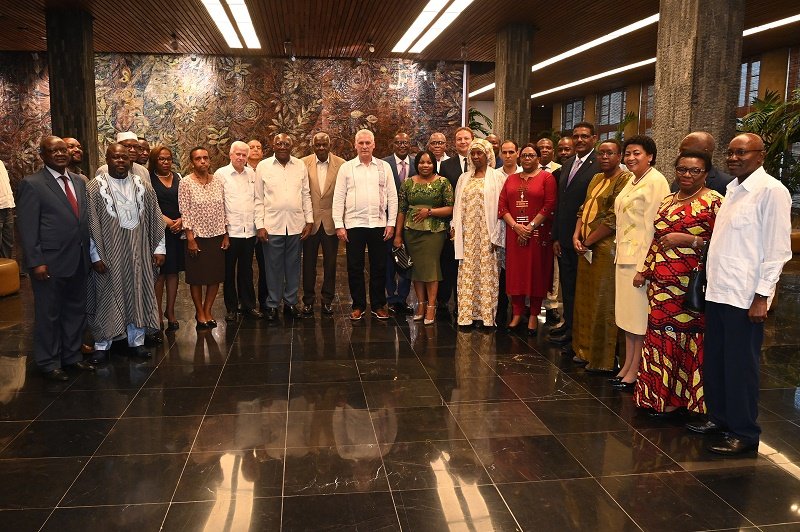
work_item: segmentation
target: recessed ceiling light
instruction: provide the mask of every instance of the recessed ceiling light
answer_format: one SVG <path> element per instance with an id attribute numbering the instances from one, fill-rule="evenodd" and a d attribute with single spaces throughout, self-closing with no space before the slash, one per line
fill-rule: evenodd
<path id="1" fill-rule="evenodd" d="M 572 82 L 537 93 L 531 95 L 531 98 L 535 98 L 587 83 L 593 81 L 618 74 L 630 70 L 642 67 L 656 62 L 656 57 L 651 58 L 627 65 L 591 76 Z"/>
<path id="2" fill-rule="evenodd" d="M 202 0 L 203 4 L 206 8 L 212 20 L 215 24 L 230 48 L 243 48 L 242 44 L 235 30 L 232 25 L 230 20 L 219 0 Z"/>
<path id="3" fill-rule="evenodd" d="M 255 31 L 253 23 L 246 5 L 245 0 L 226 0 L 234 20 L 247 47 L 251 49 L 261 49 L 260 42 Z"/>
<path id="4" fill-rule="evenodd" d="M 800 14 L 793 16 L 782 19 L 766 24 L 745 30 L 743 33 L 743 36 L 747 36 L 793 23 L 800 21 Z"/>
<path id="5" fill-rule="evenodd" d="M 420 53 L 448 27 L 474 0 L 455 0 L 441 15 L 434 23 L 428 31 L 423 35 L 420 38 L 409 51 L 411 53 Z"/>
<path id="6" fill-rule="evenodd" d="M 491 83 L 468 94 L 470 98 L 483 93 L 491 90 L 495 88 L 496 84 L 495 83 Z"/>
<path id="7" fill-rule="evenodd" d="M 536 71 L 600 45 L 626 35 L 634 31 L 648 26 L 659 21 L 659 13 L 656 14 L 619 29 L 601 37 L 593 40 L 539 63 L 533 65 L 531 70 Z"/>
<path id="8" fill-rule="evenodd" d="M 448 2 L 448 0 L 429 0 L 427 4 L 423 9 L 421 13 L 411 25 L 392 50 L 393 53 L 405 53 L 411 45 L 428 25 L 433 20 L 438 16 L 441 11 Z"/>

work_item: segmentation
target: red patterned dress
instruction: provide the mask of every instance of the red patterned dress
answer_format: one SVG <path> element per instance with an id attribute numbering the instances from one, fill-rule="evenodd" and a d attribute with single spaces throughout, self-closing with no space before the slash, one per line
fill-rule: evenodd
<path id="1" fill-rule="evenodd" d="M 666 234 L 676 232 L 697 236 L 706 241 L 710 238 L 716 216 L 723 198 L 716 191 L 711 190 L 687 204 L 674 205 L 674 193 L 664 199 L 656 217 L 654 238 L 644 265 L 644 275 L 650 281 L 648 289 L 649 308 L 648 327 L 643 347 L 642 360 L 634 395 L 637 406 L 663 412 L 667 406 L 683 407 L 692 412 L 705 413 L 702 375 L 704 314 L 683 309 L 682 304 L 690 270 L 697 265 L 700 248 L 682 247 L 665 250 L 659 243 L 659 239 Z"/>

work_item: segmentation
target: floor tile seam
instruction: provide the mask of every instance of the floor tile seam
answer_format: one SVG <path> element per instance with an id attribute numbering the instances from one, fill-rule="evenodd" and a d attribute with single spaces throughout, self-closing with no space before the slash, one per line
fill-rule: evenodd
<path id="1" fill-rule="evenodd" d="M 725 504 L 729 508 L 752 526 L 757 527 L 757 525 L 729 502 L 712 489 L 708 484 L 701 479 L 697 477 L 696 473 L 703 473 L 711 471 L 722 471 L 730 469 L 736 469 L 736 466 L 732 466 L 715 470 L 716 469 L 693 470 L 688 470 L 686 471 L 692 478 Z M 768 466 L 777 467 L 770 463 L 766 463 L 764 464 L 751 464 L 747 466 L 741 466 L 744 467 L 755 467 Z"/>
<path id="2" fill-rule="evenodd" d="M 15 422 L 27 422 L 27 424 L 10 440 L 8 442 L 4 447 L 0 447 L 0 460 L 4 460 L 3 454 L 8 447 L 27 430 L 29 429 L 33 422 L 33 420 L 19 420 Z M 13 422 L 10 419 L 9 422 Z"/>
<path id="3" fill-rule="evenodd" d="M 169 502 L 145 502 L 143 503 L 131 503 L 109 504 L 84 505 L 64 506 L 57 506 L 53 509 L 65 509 L 88 508 L 104 508 L 123 507 L 154 506 L 169 506 Z"/>
<path id="4" fill-rule="evenodd" d="M 636 527 L 640 530 L 644 532 L 645 528 L 636 521 L 633 517 L 607 489 L 602 485 L 597 478 L 593 477 L 592 479 L 595 483 L 613 502 L 630 520 Z"/>

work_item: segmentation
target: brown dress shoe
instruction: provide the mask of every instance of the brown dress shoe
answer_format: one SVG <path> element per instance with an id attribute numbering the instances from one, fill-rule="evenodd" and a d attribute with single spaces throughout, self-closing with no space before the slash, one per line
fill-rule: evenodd
<path id="1" fill-rule="evenodd" d="M 85 343 L 81 345 L 81 352 L 84 354 L 89 354 L 94 352 L 94 348 L 93 345 L 87 344 L 86 345 Z"/>
<path id="2" fill-rule="evenodd" d="M 362 319 L 364 313 L 361 309 L 355 309 L 351 312 L 349 317 L 351 321 L 357 321 Z"/>
<path id="3" fill-rule="evenodd" d="M 390 318 L 390 316 L 386 308 L 382 307 L 376 310 L 372 310 L 372 315 L 381 320 L 386 320 Z"/>

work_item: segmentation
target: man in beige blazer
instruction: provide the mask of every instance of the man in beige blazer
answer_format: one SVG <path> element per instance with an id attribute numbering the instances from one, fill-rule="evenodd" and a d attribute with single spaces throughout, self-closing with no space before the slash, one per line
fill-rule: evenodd
<path id="1" fill-rule="evenodd" d="M 337 253 L 339 244 L 332 216 L 332 203 L 337 174 L 344 160 L 330 152 L 330 136 L 324 132 L 319 132 L 311 139 L 314 153 L 302 159 L 308 171 L 313 213 L 313 228 L 309 237 L 303 241 L 302 277 L 303 281 L 303 315 L 312 315 L 315 298 L 316 269 L 319 247 L 322 246 L 323 256 L 322 313 L 329 315 L 333 314 L 332 303 L 334 297 Z"/>

